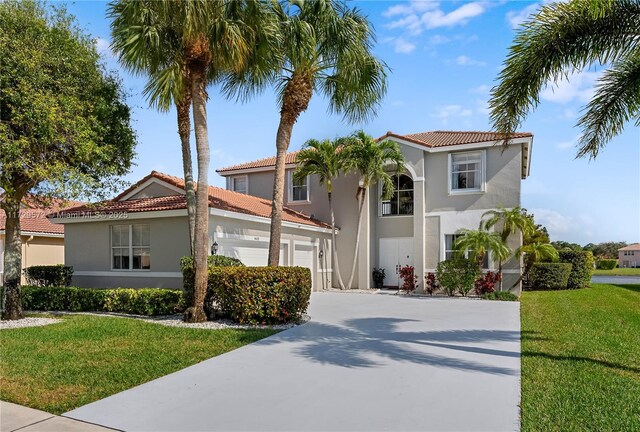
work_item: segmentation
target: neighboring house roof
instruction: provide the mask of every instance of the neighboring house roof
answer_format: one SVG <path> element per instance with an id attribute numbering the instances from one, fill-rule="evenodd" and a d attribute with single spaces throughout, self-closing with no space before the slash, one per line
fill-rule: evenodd
<path id="1" fill-rule="evenodd" d="M 634 243 L 636 244 L 632 244 L 619 249 L 617 250 L 620 251 L 639 251 L 640 249 L 640 243 Z"/>
<path id="2" fill-rule="evenodd" d="M 47 217 L 47 215 L 72 206 L 77 206 L 85 203 L 78 201 L 68 201 L 57 199 L 52 199 L 44 200 L 34 195 L 29 194 L 22 200 L 22 208 L 20 211 L 20 217 L 21 233 L 24 235 L 39 234 L 61 236 L 64 234 L 64 226 L 52 223 Z M 3 210 L 0 214 L 0 232 L 4 234 L 6 225 L 6 215 Z M 45 203 L 46 208 L 37 208 Z M 1 195 L 0 200 L 4 197 Z"/>
<path id="3" fill-rule="evenodd" d="M 139 186 L 151 179 L 156 179 L 184 190 L 184 180 L 180 178 L 155 171 L 152 172 L 112 200 L 90 205 L 85 205 L 68 209 L 50 217 L 72 217 L 78 214 L 84 214 L 88 215 L 111 212 L 123 212 L 132 213 L 186 209 L 186 199 L 184 195 L 174 195 L 158 197 L 135 199 L 121 199 Z M 221 210 L 261 217 L 270 219 L 271 211 L 271 201 L 264 199 L 212 186 L 209 186 L 209 207 Z M 330 229 L 330 225 L 284 206 L 283 213 L 283 220 L 288 222 Z"/>
<path id="4" fill-rule="evenodd" d="M 433 131 L 402 135 L 389 131 L 377 140 L 382 140 L 391 137 L 405 140 L 417 144 L 423 145 L 430 148 L 448 146 L 488 142 L 492 142 L 504 139 L 504 135 L 492 132 L 474 131 Z M 511 135 L 511 138 L 518 138 L 533 137 L 532 133 L 528 132 L 517 132 Z"/>
<path id="5" fill-rule="evenodd" d="M 504 139 L 504 135 L 492 132 L 474 131 L 433 131 L 402 135 L 390 131 L 376 140 L 378 141 L 388 138 L 395 138 L 403 140 L 429 148 L 434 148 L 459 145 L 494 142 Z M 270 168 L 275 166 L 276 156 L 270 157 L 226 167 L 215 170 L 223 176 L 246 170 L 252 170 L 264 168 Z M 299 151 L 286 153 L 286 164 L 294 164 Z M 510 136 L 515 139 L 533 137 L 533 134 L 529 132 L 516 132 Z"/>
<path id="6" fill-rule="evenodd" d="M 249 169 L 275 166 L 276 160 L 276 156 L 265 158 L 253 161 L 222 168 L 216 170 L 216 172 L 221 173 L 231 171 Z M 285 164 L 291 164 L 295 163 L 297 155 L 300 151 L 294 151 L 286 154 Z"/>

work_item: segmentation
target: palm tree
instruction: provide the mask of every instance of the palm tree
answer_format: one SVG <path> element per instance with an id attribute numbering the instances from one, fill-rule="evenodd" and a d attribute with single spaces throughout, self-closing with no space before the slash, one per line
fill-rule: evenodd
<path id="1" fill-rule="evenodd" d="M 517 257 L 525 256 L 523 272 L 518 280 L 514 285 L 515 286 L 523 280 L 526 279 L 530 271 L 535 263 L 545 259 L 557 260 L 559 255 L 557 250 L 553 245 L 546 243 L 541 243 L 535 242 L 535 243 L 524 245 L 518 248 L 515 253 Z"/>
<path id="2" fill-rule="evenodd" d="M 159 2 L 147 3 L 140 1 L 120 1 L 109 4 L 108 15 L 112 20 L 112 50 L 118 57 L 120 63 L 131 72 L 137 75 L 146 75 L 149 79 L 143 91 L 150 106 L 166 113 L 173 104 L 176 108 L 178 129 L 181 145 L 191 255 L 194 251 L 195 211 L 196 203 L 190 142 L 191 124 L 190 114 L 191 98 L 191 81 L 184 57 L 184 52 L 179 43 L 181 30 L 174 21 L 156 9 L 164 6 Z M 147 27 L 135 25 L 144 17 Z"/>
<path id="3" fill-rule="evenodd" d="M 285 183 L 285 162 L 294 124 L 302 113 L 306 110 L 314 92 L 319 90 L 329 101 L 329 111 L 342 114 L 349 122 L 362 122 L 374 115 L 386 92 L 386 65 L 374 57 L 371 50 L 375 38 L 373 30 L 365 16 L 357 9 L 348 7 L 340 0 L 318 0 L 312 1 L 294 0 L 283 7 L 284 2 L 273 2 L 274 11 L 280 22 L 282 41 L 274 55 L 280 61 L 280 67 L 275 77 L 280 108 L 280 120 L 276 136 L 276 158 L 273 194 L 268 264 L 272 266 L 278 266 L 280 247 L 283 202 Z"/>
<path id="4" fill-rule="evenodd" d="M 344 166 L 344 158 L 340 157 L 339 153 L 341 148 L 341 140 L 326 140 L 320 141 L 312 139 L 306 142 L 303 148 L 298 154 L 296 160 L 297 168 L 294 174 L 294 178 L 301 181 L 311 174 L 317 176 L 320 184 L 324 184 L 326 187 L 331 218 L 332 240 L 332 249 L 338 281 L 341 289 L 345 289 L 340 271 L 338 255 L 335 234 L 335 222 L 332 197 L 333 189 L 332 180 L 338 177 L 343 170 Z"/>
<path id="5" fill-rule="evenodd" d="M 496 209 L 485 212 L 482 216 L 483 220 L 486 216 L 488 218 L 482 222 L 485 229 L 488 230 L 497 225 L 501 226 L 500 235 L 503 243 L 506 244 L 510 235 L 519 231 L 524 236 L 531 235 L 535 229 L 532 218 L 526 214 L 526 210 L 519 206 L 511 209 L 500 207 Z M 502 273 L 503 260 L 507 259 L 510 254 L 507 254 L 505 257 L 494 254 L 494 258 L 498 259 L 499 264 L 498 269 L 499 273 Z M 499 284 L 500 291 L 502 291 L 502 277 Z"/>
<path id="6" fill-rule="evenodd" d="M 208 276 L 207 261 L 209 246 L 208 221 L 208 174 L 210 158 L 206 110 L 207 93 L 206 88 L 209 83 L 222 81 L 229 73 L 241 72 L 256 57 L 255 51 L 274 29 L 270 24 L 262 2 L 225 0 L 215 1 L 200 0 L 180 2 L 167 0 L 159 1 L 118 0 L 110 5 L 110 14 L 114 21 L 114 45 L 135 69 L 148 72 L 152 79 L 147 87 L 147 95 L 153 98 L 156 92 L 163 93 L 164 103 L 171 98 L 182 107 L 178 115 L 185 114 L 184 108 L 191 103 L 193 111 L 198 177 L 196 195 L 193 248 L 195 268 L 195 277 L 193 305 L 185 311 L 185 320 L 192 322 L 206 321 L 203 305 Z M 166 89 L 172 89 L 173 94 L 168 94 Z M 181 125 L 184 129 L 184 116 Z"/>
<path id="7" fill-rule="evenodd" d="M 555 2 L 543 6 L 540 11 L 523 24 L 516 36 L 499 77 L 500 83 L 494 88 L 489 102 L 494 131 L 509 135 L 519 127 L 530 111 L 537 107 L 541 90 L 550 81 L 556 81 L 574 71 L 578 71 L 593 65 L 610 65 L 599 80 L 594 95 L 577 124 L 583 131 L 579 142 L 578 157 L 595 158 L 606 143 L 621 132 L 628 121 L 635 120 L 636 126 L 640 125 L 640 11 L 640 3 L 635 0 L 611 0 L 607 1 L 573 0 L 568 2 Z"/>
<path id="8" fill-rule="evenodd" d="M 486 254 L 490 252 L 496 257 L 500 259 L 505 259 L 511 252 L 498 233 L 487 231 L 482 226 L 477 230 L 473 230 L 463 229 L 458 231 L 459 236 L 454 243 L 454 247 L 459 250 L 466 252 L 471 252 L 476 261 L 479 271 L 481 272 L 484 259 Z"/>
<path id="9" fill-rule="evenodd" d="M 382 192 L 381 199 L 390 199 L 394 193 L 394 184 L 391 174 L 387 171 L 388 167 L 393 167 L 395 173 L 405 171 L 405 159 L 398 144 L 387 140 L 379 142 L 360 130 L 347 139 L 344 139 L 345 167 L 346 171 L 355 172 L 359 177 L 359 182 L 356 197 L 358 201 L 358 220 L 354 255 L 351 272 L 347 286 L 350 288 L 354 278 L 359 247 L 363 208 L 366 201 L 370 187 L 378 183 L 382 184 Z"/>

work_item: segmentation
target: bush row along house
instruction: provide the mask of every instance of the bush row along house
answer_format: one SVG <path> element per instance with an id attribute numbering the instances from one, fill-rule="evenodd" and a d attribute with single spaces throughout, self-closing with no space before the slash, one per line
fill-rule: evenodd
<path id="1" fill-rule="evenodd" d="M 414 265 L 417 276 L 435 270 L 437 263 L 451 256 L 456 233 L 460 228 L 477 229 L 483 213 L 498 207 L 512 208 L 520 205 L 521 181 L 529 176 L 533 135 L 529 133 L 517 133 L 505 149 L 498 135 L 488 132 L 436 131 L 404 135 L 389 132 L 381 138 L 397 142 L 407 160 L 406 171 L 394 174 L 395 192 L 391 200 L 380 200 L 381 186 L 377 186 L 367 195 L 354 287 L 365 289 L 373 286 L 372 271 L 375 266 L 385 268 L 387 276 L 384 283 L 388 287 L 399 286 L 399 269 L 405 265 Z M 183 179 L 153 172 L 112 200 L 92 206 L 81 206 L 58 214 L 51 220 L 65 226 L 65 262 L 75 268 L 74 285 L 105 287 L 127 286 L 132 287 L 152 286 L 178 288 L 182 286 L 179 257 L 190 254 Z M 209 187 L 210 243 L 218 245 L 217 253 L 238 258 L 248 265 L 267 265 L 272 189 L 275 166 L 275 156 L 220 169 L 216 171 L 226 179 L 226 189 Z M 330 217 L 326 190 L 313 175 L 299 182 L 293 179 L 297 151 L 286 156 L 287 181 L 280 263 L 311 268 L 314 291 L 337 285 L 331 243 Z M 337 228 L 336 239 L 343 279 L 347 279 L 352 264 L 357 226 L 357 175 L 344 175 L 335 180 L 333 196 Z M 519 291 L 520 260 L 512 258 L 503 265 L 504 287 Z M 515 232 L 507 241 L 514 251 L 522 242 L 520 234 Z M 485 262 L 486 269 L 495 270 L 497 265 L 489 254 Z"/>

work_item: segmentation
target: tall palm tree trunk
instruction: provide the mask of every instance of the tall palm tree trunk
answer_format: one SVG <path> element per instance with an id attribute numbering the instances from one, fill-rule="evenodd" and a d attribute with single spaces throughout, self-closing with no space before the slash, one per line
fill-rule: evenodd
<path id="1" fill-rule="evenodd" d="M 209 149 L 206 110 L 206 67 L 210 60 L 206 40 L 202 39 L 188 48 L 187 58 L 191 58 L 192 98 L 198 169 L 198 184 L 196 194 L 195 232 L 194 241 L 195 280 L 193 298 L 193 305 L 185 311 L 185 322 L 199 322 L 206 321 L 206 315 L 204 311 L 204 300 L 208 284 L 208 268 L 207 261 L 208 257 L 209 239 L 208 233 L 209 219 L 208 171 L 210 154 Z"/>
<path id="2" fill-rule="evenodd" d="M 185 95 L 182 100 L 176 103 L 178 129 L 181 142 L 183 169 L 185 185 L 185 194 L 187 206 L 190 246 L 191 255 L 194 256 L 195 224 L 196 202 L 196 194 L 194 185 L 192 159 L 190 144 L 190 135 L 191 127 L 190 120 L 191 96 L 190 83 Z"/>
<path id="3" fill-rule="evenodd" d="M 23 314 L 20 291 L 20 283 L 22 259 L 22 246 L 20 234 L 20 221 L 19 214 L 21 198 L 11 197 L 7 194 L 3 203 L 2 207 L 6 214 L 5 233 L 4 270 L 4 285 L 3 302 L 4 312 L 1 319 L 14 320 L 22 318 Z"/>
<path id="4" fill-rule="evenodd" d="M 340 271 L 338 254 L 337 249 L 335 233 L 335 220 L 332 199 L 332 193 L 329 189 L 328 193 L 328 200 L 330 212 L 331 222 L 332 245 L 333 259 L 335 262 L 335 272 L 337 275 L 339 285 L 342 290 L 346 288 L 342 279 Z M 328 188 L 332 188 L 331 187 L 330 180 L 328 180 Z"/>
<path id="5" fill-rule="evenodd" d="M 295 72 L 286 86 L 283 95 L 280 121 L 276 137 L 276 146 L 277 150 L 273 191 L 272 207 L 268 261 L 268 266 L 278 266 L 279 262 L 281 239 L 283 203 L 284 199 L 286 158 L 286 154 L 290 144 L 292 129 L 300 114 L 306 110 L 312 95 L 313 88 L 311 75 Z"/>
<path id="6" fill-rule="evenodd" d="M 348 289 L 352 287 L 352 283 L 355 275 L 357 259 L 358 257 L 362 219 L 363 210 L 367 195 L 367 187 L 359 187 L 358 192 L 359 207 L 358 208 L 358 222 L 357 226 L 355 247 L 352 265 L 349 280 L 347 285 Z"/>

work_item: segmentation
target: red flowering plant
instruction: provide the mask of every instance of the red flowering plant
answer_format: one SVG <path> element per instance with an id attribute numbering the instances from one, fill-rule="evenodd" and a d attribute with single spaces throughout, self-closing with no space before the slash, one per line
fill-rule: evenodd
<path id="1" fill-rule="evenodd" d="M 413 292 L 417 288 L 418 282 L 418 278 L 415 274 L 415 270 L 413 266 L 407 266 L 401 267 L 399 274 L 403 281 L 403 284 L 400 289 L 409 293 Z"/>
<path id="2" fill-rule="evenodd" d="M 431 272 L 428 272 L 425 276 L 425 290 L 429 295 L 433 295 L 435 291 L 439 290 L 440 286 L 435 273 Z"/>
<path id="3" fill-rule="evenodd" d="M 502 279 L 502 274 L 499 272 L 494 272 L 488 271 L 485 275 L 477 278 L 475 282 L 475 293 L 480 296 L 486 293 L 490 293 L 495 292 L 495 285 L 499 283 Z"/>

